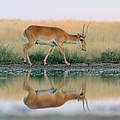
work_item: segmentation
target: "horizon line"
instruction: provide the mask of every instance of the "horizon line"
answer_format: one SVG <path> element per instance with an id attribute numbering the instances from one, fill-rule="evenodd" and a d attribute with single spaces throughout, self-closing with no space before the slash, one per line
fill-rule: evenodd
<path id="1" fill-rule="evenodd" d="M 0 20 L 8 20 L 13 21 L 11 20 L 25 21 L 32 21 L 36 22 L 43 21 L 57 21 L 55 22 L 59 21 L 57 22 L 62 21 L 68 21 L 81 22 L 120 22 L 120 20 L 85 20 L 71 19 L 58 19 L 60 20 L 56 19 L 57 20 L 53 19 L 44 19 L 38 20 L 32 19 L 28 19 L 14 18 L 0 18 Z"/>

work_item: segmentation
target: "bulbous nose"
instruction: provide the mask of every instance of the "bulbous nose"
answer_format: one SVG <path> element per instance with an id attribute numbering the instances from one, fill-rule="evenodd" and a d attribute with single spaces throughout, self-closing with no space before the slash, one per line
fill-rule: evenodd
<path id="1" fill-rule="evenodd" d="M 83 51 L 86 51 L 86 48 L 82 48 Z"/>

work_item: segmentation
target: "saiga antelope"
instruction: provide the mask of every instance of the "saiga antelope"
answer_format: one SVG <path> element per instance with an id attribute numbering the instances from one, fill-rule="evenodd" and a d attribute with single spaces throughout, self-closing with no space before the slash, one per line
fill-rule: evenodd
<path id="1" fill-rule="evenodd" d="M 51 82 L 50 83 L 52 87 L 51 89 L 45 90 L 34 90 L 29 84 L 29 80 L 30 72 L 31 72 L 30 70 L 27 76 L 25 76 L 24 86 L 25 90 L 29 91 L 28 92 L 28 95 L 24 97 L 24 104 L 28 106 L 29 108 L 34 109 L 38 109 L 52 107 L 58 107 L 62 105 L 66 102 L 70 100 L 77 100 L 79 101 L 81 99 L 83 103 L 83 107 L 85 111 L 84 105 L 84 101 L 85 101 L 88 109 L 89 111 L 87 99 L 85 95 L 86 95 L 86 88 L 84 84 L 84 87 L 83 85 L 79 94 L 77 93 L 72 93 L 63 91 L 62 88 L 64 84 L 64 80 L 66 79 L 66 73 L 65 71 L 64 76 L 60 84 L 59 88 L 54 88 Z M 44 74 L 47 80 L 48 80 L 48 78 L 45 70 L 44 73 Z"/>
<path id="2" fill-rule="evenodd" d="M 66 59 L 64 51 L 62 47 L 63 44 L 75 44 L 79 46 L 83 51 L 86 51 L 86 44 L 85 39 L 87 35 L 88 27 L 87 25 L 86 31 L 84 31 L 85 25 L 84 23 L 83 27 L 82 32 L 80 35 L 79 33 L 76 35 L 69 34 L 65 32 L 65 31 L 59 28 L 55 27 L 38 26 L 34 25 L 29 26 L 24 32 L 24 36 L 27 37 L 28 41 L 29 42 L 24 45 L 24 63 L 26 63 L 27 58 L 28 60 L 28 62 L 31 66 L 32 64 L 29 57 L 28 52 L 28 51 L 34 44 L 47 45 L 51 46 L 50 50 L 49 51 L 44 60 L 44 65 L 48 64 L 46 62 L 48 57 L 54 49 L 56 45 L 56 47 L 58 47 L 62 54 L 64 58 L 66 64 L 69 65 L 71 64 L 66 60 Z"/>

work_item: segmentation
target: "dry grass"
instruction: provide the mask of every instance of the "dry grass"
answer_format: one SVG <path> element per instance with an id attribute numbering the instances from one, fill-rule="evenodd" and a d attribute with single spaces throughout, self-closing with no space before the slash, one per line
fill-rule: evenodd
<path id="1" fill-rule="evenodd" d="M 16 53 L 20 56 L 23 56 L 23 47 L 24 45 L 27 41 L 28 40 L 23 37 L 23 32 L 26 27 L 32 24 L 50 26 L 55 26 L 59 27 L 63 29 L 67 32 L 70 33 L 75 34 L 81 31 L 83 24 L 88 24 L 88 22 L 78 21 L 31 21 L 13 20 L 0 20 L 0 45 L 4 46 L 8 46 L 8 48 L 10 48 Z M 118 22 L 91 22 L 89 29 L 89 31 L 86 42 L 87 42 L 87 52 L 84 52 L 80 51 L 78 47 L 74 45 L 66 45 L 65 47 L 72 53 L 77 51 L 79 54 L 80 55 L 86 54 L 90 57 L 95 56 L 99 56 L 101 52 L 102 52 L 109 48 L 110 49 L 119 49 L 120 45 L 119 44 L 120 36 L 119 31 L 120 33 L 120 23 Z M 45 50 L 46 54 L 48 51 L 49 47 L 43 46 L 33 46 L 30 51 L 31 53 L 34 52 L 38 51 L 38 49 Z"/>

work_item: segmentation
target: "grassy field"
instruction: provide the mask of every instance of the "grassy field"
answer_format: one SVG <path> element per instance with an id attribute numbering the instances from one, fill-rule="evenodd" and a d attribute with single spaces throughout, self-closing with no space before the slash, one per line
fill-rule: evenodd
<path id="1" fill-rule="evenodd" d="M 65 45 L 64 47 L 68 56 L 69 61 L 73 63 L 78 62 L 82 59 L 82 63 L 84 60 L 85 62 L 89 60 L 87 59 L 91 59 L 90 61 L 96 62 L 100 62 L 102 59 L 102 62 L 114 62 L 117 58 L 117 62 L 120 62 L 120 43 L 119 45 L 120 37 L 120 22 L 90 22 L 90 27 L 89 28 L 88 35 L 86 40 L 87 46 L 87 51 L 85 52 L 81 51 L 77 46 L 73 45 Z M 0 56 L 3 58 L 0 58 L 2 65 L 6 63 L 1 61 L 5 60 L 9 58 L 8 64 L 10 63 L 14 63 L 14 59 L 16 60 L 16 63 L 22 63 L 21 59 L 23 58 L 23 47 L 27 40 L 23 35 L 23 32 L 26 27 L 32 24 L 50 26 L 54 26 L 62 28 L 64 30 L 69 33 L 74 34 L 80 33 L 82 29 L 83 24 L 88 24 L 89 22 L 79 21 L 32 21 L 12 20 L 2 20 L 1 18 L 0 23 Z M 46 46 L 34 45 L 30 50 L 30 56 L 33 62 L 35 63 L 39 61 L 39 60 L 43 60 L 45 56 L 49 49 L 49 48 L 50 47 Z M 54 58 L 48 58 L 51 59 L 57 59 L 53 53 Z M 38 51 L 41 53 L 39 56 L 35 56 L 39 54 Z M 57 49 L 55 52 L 57 51 L 57 55 L 59 52 Z M 63 57 L 62 59 L 60 55 L 59 56 L 62 60 L 63 62 Z M 12 56 L 15 56 L 13 59 Z M 52 63 L 51 61 L 48 63 Z M 74 57 L 74 60 L 73 59 L 72 57 Z M 60 62 L 57 63 L 61 63 L 61 60 Z M 5 55 L 7 56 L 2 56 Z M 69 57 L 72 56 L 71 58 Z M 53 62 L 56 63 L 58 62 Z"/>

